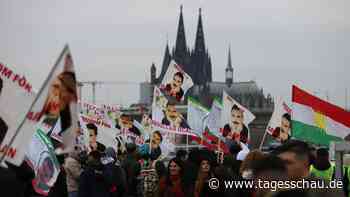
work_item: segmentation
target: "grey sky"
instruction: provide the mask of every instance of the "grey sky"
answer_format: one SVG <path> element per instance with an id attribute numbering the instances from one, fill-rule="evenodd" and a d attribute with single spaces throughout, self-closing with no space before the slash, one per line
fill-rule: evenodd
<path id="1" fill-rule="evenodd" d="M 186 1 L 154 0 L 150 1 L 136 0 L 93 1 L 79 0 L 72 1 L 68 0 L 53 1 L 39 0 L 1 0 L 0 5 L 0 61 L 15 67 L 30 75 L 35 87 L 39 87 L 65 44 L 69 43 L 75 63 L 79 80 L 111 80 L 135 82 L 134 84 L 102 87 L 98 93 L 99 99 L 105 98 L 104 102 L 130 104 L 138 101 L 139 89 L 136 83 L 149 79 L 149 66 L 155 61 L 159 73 L 167 37 L 168 36 L 170 47 L 174 46 L 180 5 L 184 6 L 184 18 L 187 42 L 193 48 L 198 16 L 198 8 L 202 7 L 203 21 L 206 43 L 212 58 L 214 80 L 223 81 L 225 68 L 227 63 L 227 50 L 230 42 L 232 53 L 232 60 L 235 71 L 235 80 L 242 81 L 254 79 L 265 92 L 290 98 L 291 84 L 295 83 L 308 90 L 313 91 L 325 99 L 327 91 L 331 101 L 341 106 L 345 103 L 345 87 L 348 87 L 348 93 L 350 98 L 350 82 L 349 73 L 350 29 L 350 1 L 346 0 L 258 0 L 202 1 L 196 0 Z"/>

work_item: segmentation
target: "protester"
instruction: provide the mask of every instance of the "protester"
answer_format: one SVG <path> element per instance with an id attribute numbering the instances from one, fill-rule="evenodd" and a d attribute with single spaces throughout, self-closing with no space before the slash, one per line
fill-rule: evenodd
<path id="1" fill-rule="evenodd" d="M 329 154 L 327 149 L 323 148 L 319 148 L 317 151 L 316 158 L 314 163 L 310 168 L 310 173 L 314 176 L 329 181 L 333 180 L 335 177 L 335 165 L 331 164 L 329 160 Z"/>
<path id="2" fill-rule="evenodd" d="M 64 167 L 63 166 L 65 160 L 64 158 L 64 154 L 60 154 L 60 155 L 57 154 L 56 156 L 59 163 L 61 167 L 60 168 L 60 173 L 59 173 L 56 181 L 52 188 L 51 188 L 49 192 L 48 197 L 68 197 L 67 184 L 67 174 Z"/>
<path id="3" fill-rule="evenodd" d="M 253 177 L 253 167 L 254 163 L 263 159 L 266 155 L 260 151 L 258 150 L 254 150 L 250 152 L 249 152 L 243 161 L 240 167 L 239 171 L 241 175 L 244 179 L 252 179 Z"/>
<path id="4" fill-rule="evenodd" d="M 179 159 L 178 158 L 174 158 L 169 161 L 168 168 L 167 176 L 160 180 L 159 189 L 159 197 L 184 197 L 188 194 L 185 187 L 183 177 L 184 170 L 184 166 L 183 162 Z"/>
<path id="5" fill-rule="evenodd" d="M 64 166 L 67 176 L 67 184 L 68 196 L 71 197 L 77 197 L 78 195 L 79 180 L 82 169 L 81 165 L 79 161 L 79 150 L 77 146 L 74 151 L 71 152 L 65 160 L 65 162 Z"/>
<path id="6" fill-rule="evenodd" d="M 213 168 L 211 165 L 209 160 L 207 159 L 203 159 L 200 164 L 199 172 L 198 173 L 196 183 L 195 181 L 194 197 L 200 197 L 215 196 L 215 190 L 210 189 L 208 181 L 212 178 L 214 177 Z"/>
<path id="7" fill-rule="evenodd" d="M 87 129 L 89 133 L 89 145 L 90 151 L 98 151 L 102 153 L 104 152 L 105 148 L 105 146 L 97 141 L 98 131 L 98 129 L 96 125 L 92 123 L 90 123 L 86 125 Z"/>
<path id="8" fill-rule="evenodd" d="M 137 149 L 136 145 L 132 143 L 129 143 L 126 145 L 127 153 L 126 157 L 124 161 L 122 161 L 122 166 L 126 173 L 127 187 L 126 193 L 128 197 L 132 197 L 137 196 L 137 188 L 138 182 L 137 177 L 139 176 L 141 169 L 140 163 L 138 163 L 137 158 Z"/>
<path id="9" fill-rule="evenodd" d="M 117 158 L 115 150 L 111 147 L 108 147 L 105 151 L 104 155 L 105 156 L 101 158 L 101 161 L 103 165 L 103 175 L 107 183 L 111 197 L 120 197 L 124 195 L 126 186 L 127 186 L 125 174 L 122 169 L 117 162 Z"/>
<path id="10" fill-rule="evenodd" d="M 106 177 L 103 176 L 103 166 L 101 162 L 101 153 L 98 151 L 93 151 L 89 153 L 87 168 L 83 171 L 80 177 L 78 197 L 110 197 L 110 193 L 106 178 Z"/>
<path id="11" fill-rule="evenodd" d="M 311 161 L 310 156 L 311 158 L 310 146 L 306 143 L 301 141 L 295 140 L 291 140 L 278 147 L 275 151 L 280 158 L 286 163 L 288 171 L 288 175 L 291 180 L 298 180 L 304 178 L 306 178 L 310 176 L 309 169 L 310 169 Z"/>
<path id="12" fill-rule="evenodd" d="M 160 132 L 158 131 L 154 131 L 152 134 L 151 139 L 146 141 L 146 143 L 141 146 L 140 146 L 138 151 L 141 157 L 148 159 L 149 158 L 152 160 L 156 160 L 161 156 L 162 152 L 160 146 L 160 145 L 163 140 L 163 138 Z M 151 151 L 150 149 L 151 147 Z"/>

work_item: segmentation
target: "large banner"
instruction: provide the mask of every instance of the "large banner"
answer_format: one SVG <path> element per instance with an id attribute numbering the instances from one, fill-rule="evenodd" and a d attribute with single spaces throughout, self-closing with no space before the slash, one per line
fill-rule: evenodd
<path id="1" fill-rule="evenodd" d="M 255 118 L 254 114 L 253 114 L 247 109 L 236 101 L 231 97 L 224 91 L 223 94 L 223 110 L 222 119 L 223 131 L 222 133 L 225 138 L 234 140 L 238 140 L 246 144 L 247 143 L 249 142 L 249 130 L 248 126 Z"/>
<path id="2" fill-rule="evenodd" d="M 31 83 L 28 81 L 26 76 L 16 71 L 1 63 L 0 64 L 0 133 L 0 161 L 3 158 L 16 165 L 20 165 L 23 160 L 27 146 L 30 141 L 35 130 L 29 130 L 25 132 L 16 132 L 16 131 L 23 120 L 25 119 L 29 109 L 35 98 L 35 93 L 33 92 Z"/>
<path id="3" fill-rule="evenodd" d="M 175 61 L 171 61 L 167 71 L 165 74 L 162 82 L 160 88 L 166 95 L 173 98 L 178 102 L 184 101 L 184 97 L 186 93 L 194 84 L 191 77 L 186 73 L 183 70 Z"/>
<path id="4" fill-rule="evenodd" d="M 63 139 L 61 143 L 55 143 L 56 148 L 60 148 L 67 152 L 73 149 L 76 137 L 79 130 L 78 126 L 77 95 L 77 86 L 76 79 L 72 57 L 68 46 L 66 45 L 44 83 L 42 87 L 39 91 L 23 124 L 20 128 L 19 133 L 29 133 L 31 134 L 39 128 L 43 130 L 43 132 L 49 136 L 54 132 L 57 138 Z M 23 146 L 27 146 L 30 141 L 28 139 L 27 143 L 23 143 Z M 18 164 L 19 160 L 14 162 Z"/>
<path id="5" fill-rule="evenodd" d="M 291 114 L 292 110 L 291 109 L 282 99 L 283 98 L 276 98 L 275 101 L 274 111 L 266 129 L 266 132 L 270 134 L 276 140 L 280 142 L 283 142 L 289 139 L 291 135 Z"/>
<path id="6" fill-rule="evenodd" d="M 56 158 L 54 148 L 50 140 L 40 128 L 34 134 L 28 149 L 27 150 L 27 161 L 34 171 L 35 173 L 35 177 L 32 183 L 34 190 L 38 193 L 47 196 L 51 188 L 55 183 L 57 178 L 60 171 L 60 167 L 59 163 Z"/>

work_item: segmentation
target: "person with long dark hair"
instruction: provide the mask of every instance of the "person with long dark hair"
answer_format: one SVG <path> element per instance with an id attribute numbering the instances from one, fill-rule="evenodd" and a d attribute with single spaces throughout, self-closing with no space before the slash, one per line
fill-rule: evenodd
<path id="1" fill-rule="evenodd" d="M 188 194 L 186 189 L 185 186 L 183 178 L 184 172 L 184 166 L 183 161 L 178 158 L 174 158 L 169 161 L 167 175 L 160 180 L 159 187 L 159 197 L 184 197 Z"/>

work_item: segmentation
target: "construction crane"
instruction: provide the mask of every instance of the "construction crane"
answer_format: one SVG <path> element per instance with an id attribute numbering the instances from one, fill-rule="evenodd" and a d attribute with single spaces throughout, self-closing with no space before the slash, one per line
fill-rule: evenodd
<path id="1" fill-rule="evenodd" d="M 121 81 L 81 81 L 79 82 L 78 83 L 79 92 L 80 98 L 82 95 L 82 87 L 85 85 L 91 85 L 92 89 L 92 100 L 93 104 L 96 104 L 96 85 L 116 84 L 119 85 L 131 85 L 129 84 L 137 85 L 135 84 L 139 85 L 139 82 L 135 82 Z"/>

